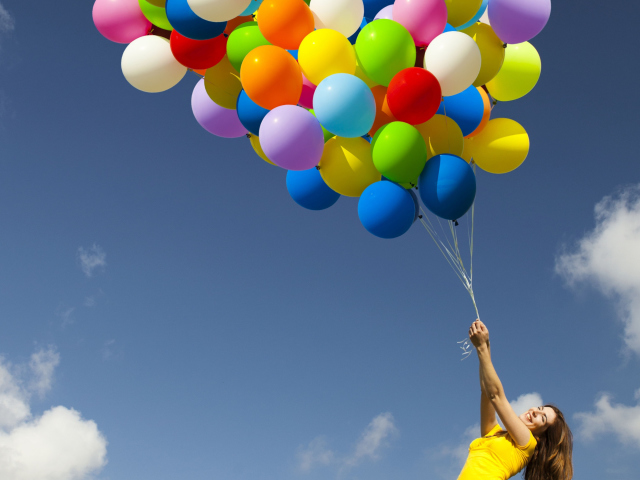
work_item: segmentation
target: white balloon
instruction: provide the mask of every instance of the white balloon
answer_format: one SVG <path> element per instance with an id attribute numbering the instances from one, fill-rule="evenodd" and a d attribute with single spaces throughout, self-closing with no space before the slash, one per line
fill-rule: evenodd
<path id="1" fill-rule="evenodd" d="M 311 0 L 309 7 L 314 15 L 316 29 L 327 28 L 335 30 L 341 33 L 347 38 L 354 34 L 360 26 L 364 17 L 364 5 L 363 0 Z"/>
<path id="2" fill-rule="evenodd" d="M 196 15 L 210 22 L 225 22 L 238 16 L 246 10 L 252 0 L 186 0 L 190 7 Z"/>
<path id="3" fill-rule="evenodd" d="M 169 40 L 158 36 L 148 35 L 137 39 L 128 45 L 123 54 L 121 64 L 123 73 L 127 81 L 136 88 L 145 92 L 153 93 L 165 91 L 173 87 L 185 76 L 187 69 L 176 60 L 172 53 Z"/>
<path id="4" fill-rule="evenodd" d="M 451 96 L 459 93 L 470 87 L 477 77 L 481 66 L 481 55 L 478 46 L 471 37 L 461 32 L 451 31 L 439 35 L 427 47 L 424 60 L 424 68 L 431 72 L 438 80 L 442 89 L 443 96 Z"/>

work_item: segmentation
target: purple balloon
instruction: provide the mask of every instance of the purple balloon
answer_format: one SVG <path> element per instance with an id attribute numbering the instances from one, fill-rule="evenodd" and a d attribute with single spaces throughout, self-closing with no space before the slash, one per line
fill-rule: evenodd
<path id="1" fill-rule="evenodd" d="M 386 19 L 393 20 L 393 4 L 387 6 L 380 10 L 374 18 L 374 20 L 381 19 Z"/>
<path id="2" fill-rule="evenodd" d="M 550 16 L 551 10 L 551 0 L 489 0 L 488 7 L 488 13 L 491 26 L 499 38 L 504 42 L 510 44 L 518 44 L 529 40 L 536 36 L 545 26 Z"/>
<path id="3" fill-rule="evenodd" d="M 227 138 L 235 138 L 240 137 L 248 133 L 238 118 L 237 111 L 224 108 L 216 104 L 208 95 L 205 88 L 204 79 L 202 79 L 197 84 L 193 91 L 191 102 L 194 116 L 200 125 L 209 132 L 217 136 Z"/>
<path id="4" fill-rule="evenodd" d="M 273 163 L 285 169 L 298 171 L 307 170 L 316 166 L 321 159 L 324 147 L 324 135 L 320 124 L 313 114 L 301 107 L 290 105 L 284 105 L 275 108 L 266 115 L 261 124 L 259 133 L 260 143 L 265 154 Z"/>

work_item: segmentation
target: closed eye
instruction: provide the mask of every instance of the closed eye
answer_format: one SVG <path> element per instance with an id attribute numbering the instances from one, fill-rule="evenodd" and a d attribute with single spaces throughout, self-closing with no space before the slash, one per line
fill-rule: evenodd
<path id="1" fill-rule="evenodd" d="M 543 414 L 544 422 L 546 425 L 547 421 L 547 415 L 545 414 Z M 543 407 L 539 407 L 539 410 L 542 411 L 543 411 Z"/>

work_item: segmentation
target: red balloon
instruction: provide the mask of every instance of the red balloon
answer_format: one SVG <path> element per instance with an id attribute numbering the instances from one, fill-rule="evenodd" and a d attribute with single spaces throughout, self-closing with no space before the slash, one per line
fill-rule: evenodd
<path id="1" fill-rule="evenodd" d="M 208 40 L 195 40 L 188 38 L 173 30 L 170 39 L 170 44 L 173 55 L 177 61 L 188 68 L 196 70 L 204 70 L 212 67 L 219 63 L 226 54 L 227 37 L 223 34 Z"/>
<path id="2" fill-rule="evenodd" d="M 432 73 L 422 68 L 412 67 L 402 70 L 393 77 L 387 89 L 387 97 L 388 107 L 397 120 L 414 125 L 418 125 L 427 121 L 435 115 L 441 102 L 442 94 L 439 82 Z"/>

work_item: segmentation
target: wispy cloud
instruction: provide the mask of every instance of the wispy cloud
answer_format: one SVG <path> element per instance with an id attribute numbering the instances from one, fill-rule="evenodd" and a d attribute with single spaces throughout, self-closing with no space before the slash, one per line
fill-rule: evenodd
<path id="1" fill-rule="evenodd" d="M 61 318 L 62 322 L 62 327 L 65 327 L 73 323 L 74 321 L 73 315 L 76 307 L 68 307 L 61 304 L 56 310 L 56 315 Z"/>
<path id="2" fill-rule="evenodd" d="M 106 259 L 106 254 L 102 248 L 99 245 L 95 244 L 87 250 L 83 247 L 78 248 L 77 257 L 81 268 L 87 277 L 92 277 L 95 270 L 98 269 L 103 269 L 107 266 Z"/>
<path id="3" fill-rule="evenodd" d="M 580 436 L 586 440 L 591 440 L 598 434 L 610 433 L 614 434 L 621 443 L 627 445 L 640 449 L 640 388 L 634 393 L 638 404 L 634 406 L 628 406 L 612 403 L 612 396 L 607 393 L 602 394 L 596 399 L 594 411 L 577 413 L 573 417 L 581 423 L 578 432 Z"/>
<path id="4" fill-rule="evenodd" d="M 629 350 L 640 355 L 640 185 L 626 189 L 615 196 L 607 196 L 595 206 L 596 227 L 579 240 L 574 248 L 560 255 L 556 260 L 556 271 L 565 278 L 569 285 L 575 285 L 581 282 L 589 282 L 616 302 L 620 318 L 624 325 L 624 341 Z"/>
<path id="5" fill-rule="evenodd" d="M 29 402 L 32 394 L 42 395 L 51 388 L 54 370 L 59 361 L 59 356 L 53 347 L 46 350 L 40 350 L 33 354 L 28 365 L 13 366 L 4 359 L 0 358 L 0 453 L 0 478 L 15 480 L 79 480 L 87 478 L 96 473 L 106 464 L 106 440 L 93 421 L 83 419 L 80 413 L 75 410 L 60 406 L 53 407 L 38 417 L 33 417 L 30 410 Z"/>
<path id="6" fill-rule="evenodd" d="M 12 15 L 8 12 L 4 6 L 0 2 L 0 33 L 7 33 L 12 32 L 15 28 L 15 21 Z"/>
<path id="7" fill-rule="evenodd" d="M 362 433 L 351 454 L 347 455 L 339 455 L 328 447 L 325 437 L 317 437 L 304 447 L 300 447 L 297 454 L 298 462 L 298 469 L 305 474 L 314 468 L 332 466 L 338 468 L 338 476 L 345 470 L 355 467 L 366 460 L 375 461 L 379 459 L 382 450 L 389 445 L 389 441 L 398 434 L 398 430 L 394 423 L 393 415 L 387 412 L 376 416 Z"/>

